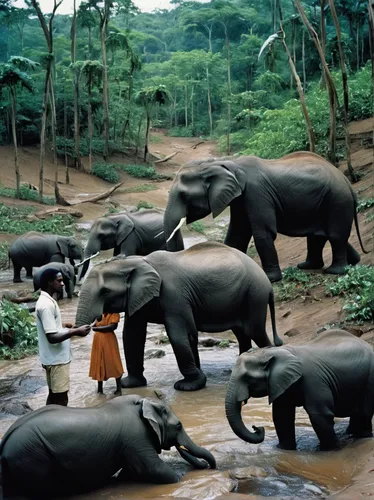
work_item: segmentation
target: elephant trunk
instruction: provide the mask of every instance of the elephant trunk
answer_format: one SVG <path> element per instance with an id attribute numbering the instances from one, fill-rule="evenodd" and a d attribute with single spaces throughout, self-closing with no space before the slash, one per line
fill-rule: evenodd
<path id="1" fill-rule="evenodd" d="M 241 412 L 242 405 L 244 400 L 238 402 L 237 391 L 237 385 L 243 383 L 232 377 L 226 395 L 225 406 L 226 416 L 231 428 L 236 435 L 243 440 L 252 444 L 257 444 L 263 442 L 265 435 L 264 428 L 253 426 L 254 432 L 249 431 L 243 422 Z"/>
<path id="2" fill-rule="evenodd" d="M 99 301 L 94 299 L 92 293 L 89 289 L 89 285 L 86 281 L 83 286 L 79 296 L 79 300 L 76 315 L 75 326 L 78 327 L 86 324 L 90 324 L 98 317 L 103 313 L 103 304 Z"/>
<path id="3" fill-rule="evenodd" d="M 180 250 L 178 243 L 178 237 L 177 230 L 181 221 L 187 216 L 187 208 L 185 204 L 181 199 L 175 192 L 171 191 L 169 195 L 168 203 L 165 211 L 164 218 L 164 228 L 166 244 L 167 251 L 172 251 L 174 252 Z M 169 238 L 171 238 L 169 242 Z"/>
<path id="4" fill-rule="evenodd" d="M 194 467 L 200 469 L 206 469 L 209 465 L 211 469 L 216 469 L 216 462 L 214 456 L 207 450 L 197 445 L 189 438 L 187 434 L 183 431 L 181 435 L 177 440 L 176 448 L 182 457 Z M 202 458 L 205 462 L 197 459 Z"/>
<path id="5" fill-rule="evenodd" d="M 94 241 L 90 239 L 88 242 L 84 252 L 84 257 L 85 263 L 84 261 L 82 269 L 79 280 L 80 279 L 81 281 L 85 275 L 86 274 L 89 267 L 90 262 L 89 258 L 93 255 L 98 253 L 101 249 L 100 242 L 96 241 Z"/>

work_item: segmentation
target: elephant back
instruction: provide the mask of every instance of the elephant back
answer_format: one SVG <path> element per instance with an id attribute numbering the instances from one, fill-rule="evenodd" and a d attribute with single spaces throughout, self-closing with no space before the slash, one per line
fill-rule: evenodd
<path id="1" fill-rule="evenodd" d="M 135 230 L 142 242 L 142 250 L 139 254 L 144 256 L 155 251 L 166 249 L 166 240 L 165 238 L 163 220 L 164 216 L 164 212 L 160 210 L 150 209 L 145 210 L 129 214 L 129 216 L 134 222 Z"/>
<path id="2" fill-rule="evenodd" d="M 48 262 L 50 253 L 50 248 L 56 240 L 55 235 L 45 235 L 39 232 L 31 231 L 17 238 L 10 246 L 9 251 L 9 255 L 12 260 L 29 266 L 29 267 L 40 266 Z"/>

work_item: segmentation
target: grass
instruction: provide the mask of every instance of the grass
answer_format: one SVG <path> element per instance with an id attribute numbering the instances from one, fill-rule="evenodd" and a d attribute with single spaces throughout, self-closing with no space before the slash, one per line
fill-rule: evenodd
<path id="1" fill-rule="evenodd" d="M 141 165 L 125 165 L 118 163 L 114 163 L 96 162 L 92 167 L 92 174 L 109 182 L 114 184 L 119 182 L 119 171 L 125 172 L 129 175 L 136 178 L 153 180 L 157 181 L 166 180 L 172 180 L 172 177 L 162 174 L 157 173 L 154 167 Z"/>
<path id="2" fill-rule="evenodd" d="M 151 209 L 155 207 L 153 204 L 148 202 L 144 200 L 140 200 L 137 205 L 137 208 L 138 210 L 143 209 Z"/>
<path id="3" fill-rule="evenodd" d="M 0 269 L 5 269 L 8 267 L 9 263 L 8 254 L 9 244 L 7 243 L 0 243 Z"/>
<path id="4" fill-rule="evenodd" d="M 127 188 L 121 188 L 117 191 L 123 193 L 129 193 L 146 192 L 154 190 L 158 189 L 156 188 L 158 187 L 153 184 L 138 184 L 138 185 Z"/>
<path id="5" fill-rule="evenodd" d="M 204 234 L 205 230 L 206 229 L 204 224 L 200 221 L 195 221 L 189 225 L 193 231 L 203 234 Z"/>
<path id="6" fill-rule="evenodd" d="M 34 207 L 10 207 L 0 202 L 0 232 L 16 234 L 23 234 L 30 231 L 34 231 L 58 234 L 63 235 L 74 235 L 74 229 L 73 225 L 74 219 L 71 215 L 55 215 L 45 220 L 28 221 L 27 216 L 32 214 L 38 209 Z"/>
<path id="7" fill-rule="evenodd" d="M 28 355 L 35 354 L 38 349 L 38 342 L 36 325 L 34 318 L 27 309 L 25 309 L 18 305 L 4 299 L 0 303 L 0 359 L 20 359 Z"/>
<path id="8" fill-rule="evenodd" d="M 39 195 L 38 191 L 31 189 L 25 185 L 21 185 L 20 190 L 20 199 L 25 200 L 39 202 Z M 0 184 L 0 195 L 6 197 L 13 198 L 17 198 L 15 189 L 5 187 Z M 55 205 L 55 198 L 49 197 L 42 197 L 42 203 L 48 205 Z"/>
<path id="9" fill-rule="evenodd" d="M 276 300 L 285 301 L 291 300 L 297 297 L 305 295 L 313 288 L 324 283 L 326 279 L 325 276 L 318 274 L 310 274 L 295 267 L 289 267 L 283 270 L 283 280 L 274 284 L 273 286 Z"/>
<path id="10" fill-rule="evenodd" d="M 357 207 L 357 212 L 361 212 L 373 207 L 374 207 L 374 197 L 370 197 L 372 198 L 364 198 L 360 200 L 359 201 Z"/>

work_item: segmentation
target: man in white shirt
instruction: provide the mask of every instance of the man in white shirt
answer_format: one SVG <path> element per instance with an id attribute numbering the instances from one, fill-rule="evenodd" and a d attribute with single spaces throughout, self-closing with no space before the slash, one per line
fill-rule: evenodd
<path id="1" fill-rule="evenodd" d="M 85 337 L 91 331 L 91 325 L 84 325 L 78 328 L 63 328 L 59 306 L 52 296 L 57 292 L 61 292 L 64 285 L 62 275 L 60 271 L 52 267 L 46 269 L 40 277 L 40 282 L 41 292 L 35 308 L 40 360 L 46 372 L 47 381 L 49 389 L 49 393 L 46 404 L 56 404 L 67 406 L 70 377 L 70 363 L 72 358 L 70 346 L 70 338 L 75 335 Z"/>

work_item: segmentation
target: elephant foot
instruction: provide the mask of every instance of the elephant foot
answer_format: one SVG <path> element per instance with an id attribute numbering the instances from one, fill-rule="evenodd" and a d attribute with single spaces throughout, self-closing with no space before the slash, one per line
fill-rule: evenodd
<path id="1" fill-rule="evenodd" d="M 26 275 L 26 279 L 32 280 L 33 278 L 32 274 L 31 276 L 27 275 Z"/>
<path id="2" fill-rule="evenodd" d="M 285 450 L 296 450 L 296 442 L 278 442 L 280 443 L 276 446 L 280 449 Z"/>
<path id="3" fill-rule="evenodd" d="M 197 376 L 193 377 L 186 377 L 183 379 L 178 381 L 174 384 L 174 388 L 177 390 L 184 391 L 196 391 L 201 389 L 205 387 L 206 385 L 206 376 L 204 373 L 200 371 L 200 372 Z"/>
<path id="4" fill-rule="evenodd" d="M 265 271 L 265 272 L 270 281 L 273 282 L 281 281 L 282 279 L 282 273 L 280 269 L 275 271 L 269 271 L 271 272 Z"/>
<path id="5" fill-rule="evenodd" d="M 138 376 L 128 375 L 127 377 L 123 378 L 122 377 L 121 384 L 122 388 L 131 388 L 138 387 L 147 386 L 147 381 L 145 377 L 143 376 Z"/>
<path id="6" fill-rule="evenodd" d="M 13 281 L 13 283 L 23 283 L 23 280 L 20 278 L 14 278 Z"/>
<path id="7" fill-rule="evenodd" d="M 340 275 L 344 275 L 345 273 L 345 269 L 347 264 L 342 265 L 332 264 L 332 265 L 325 269 L 325 273 L 329 274 Z"/>
<path id="8" fill-rule="evenodd" d="M 324 263 L 321 259 L 321 261 L 315 261 L 315 262 L 308 260 L 306 260 L 306 261 L 298 263 L 297 266 L 299 269 L 306 270 L 316 270 L 321 269 L 324 267 Z"/>
<path id="9" fill-rule="evenodd" d="M 338 442 L 331 442 L 333 443 L 327 442 L 329 443 L 320 443 L 319 447 L 319 451 L 328 451 L 339 450 L 341 447 Z"/>

